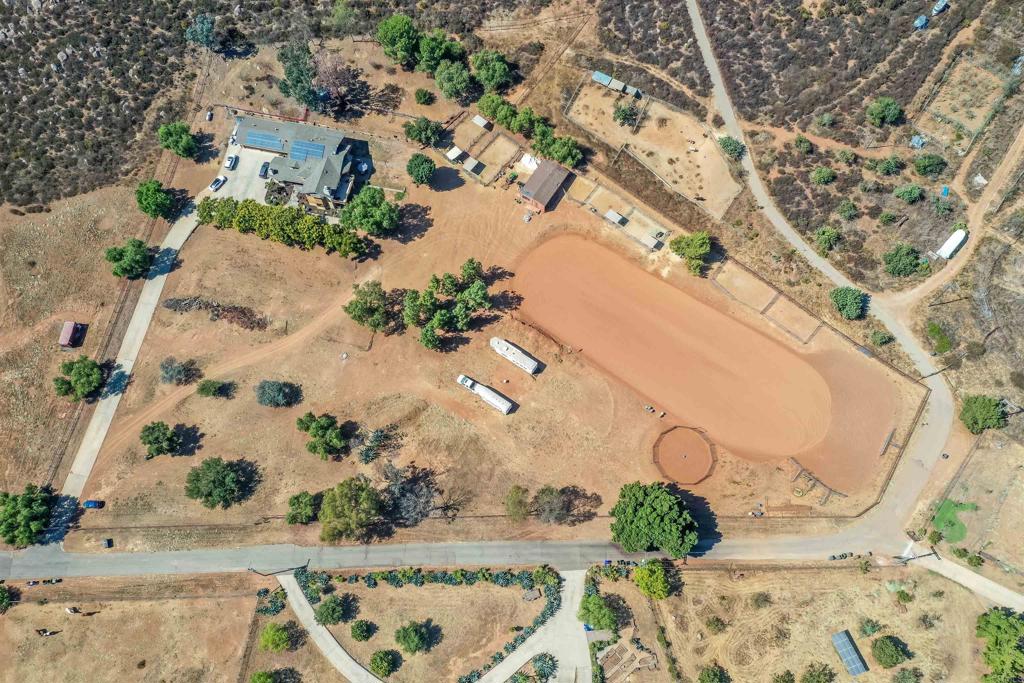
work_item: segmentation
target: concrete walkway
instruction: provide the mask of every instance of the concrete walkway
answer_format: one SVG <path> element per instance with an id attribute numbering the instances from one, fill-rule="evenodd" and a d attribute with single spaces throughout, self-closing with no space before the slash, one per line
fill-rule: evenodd
<path id="1" fill-rule="evenodd" d="M 315 621 L 313 609 L 301 590 L 293 574 L 289 573 L 277 576 L 280 584 L 286 591 L 289 604 L 309 636 L 328 660 L 341 675 L 351 683 L 381 683 L 379 679 L 352 658 L 344 649 L 326 627 L 319 624 Z"/>
<path id="2" fill-rule="evenodd" d="M 564 578 L 561 607 L 557 613 L 520 647 L 482 677 L 479 683 L 504 683 L 517 671 L 535 656 L 542 653 L 550 654 L 559 662 L 554 682 L 559 683 L 590 682 L 591 670 L 588 645 L 582 624 L 575 617 L 584 593 L 585 570 L 560 572 Z"/>
<path id="3" fill-rule="evenodd" d="M 128 382 L 151 321 L 158 305 L 168 275 L 174 266 L 178 252 L 198 225 L 194 209 L 191 213 L 176 220 L 166 237 L 150 270 L 116 358 L 113 376 L 108 380 L 105 392 L 99 400 L 91 417 L 61 492 L 65 496 L 80 497 L 97 458 L 124 391 Z"/>

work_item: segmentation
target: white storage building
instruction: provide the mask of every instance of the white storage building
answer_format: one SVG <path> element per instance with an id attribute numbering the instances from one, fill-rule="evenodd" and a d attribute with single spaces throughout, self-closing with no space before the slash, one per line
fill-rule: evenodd
<path id="1" fill-rule="evenodd" d="M 490 345 L 493 350 L 501 356 L 508 360 L 514 365 L 532 375 L 540 368 L 540 363 L 517 346 L 501 338 L 493 337 L 490 340 Z"/>
<path id="2" fill-rule="evenodd" d="M 966 239 L 968 234 L 966 230 L 962 229 L 957 229 L 944 243 L 937 252 L 939 256 L 947 260 L 951 258 L 962 245 Z"/>

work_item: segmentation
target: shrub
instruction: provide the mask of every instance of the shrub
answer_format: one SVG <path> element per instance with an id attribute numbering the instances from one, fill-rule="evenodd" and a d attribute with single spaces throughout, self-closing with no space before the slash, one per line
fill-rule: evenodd
<path id="1" fill-rule="evenodd" d="M 147 447 L 147 458 L 151 458 L 166 454 L 177 452 L 181 445 L 181 438 L 165 422 L 159 421 L 146 424 L 140 432 L 140 442 Z"/>
<path id="2" fill-rule="evenodd" d="M 900 186 L 894 190 L 893 195 L 902 200 L 908 204 L 913 204 L 919 201 L 923 198 L 923 190 L 917 185 L 911 183 Z"/>
<path id="3" fill-rule="evenodd" d="M 260 634 L 259 645 L 261 650 L 278 653 L 283 651 L 289 648 L 291 643 L 290 635 L 286 626 L 272 622 L 266 625 Z"/>
<path id="4" fill-rule="evenodd" d="M 129 279 L 136 279 L 145 275 L 151 266 L 152 260 L 148 247 L 144 242 L 138 239 L 129 239 L 123 247 L 111 247 L 106 250 L 104 256 L 107 261 L 113 264 L 112 272 L 115 277 L 123 277 Z"/>
<path id="5" fill-rule="evenodd" d="M 727 156 L 735 160 L 741 159 L 746 151 L 745 145 L 738 140 L 730 136 L 726 135 L 719 138 L 718 141 L 721 148 Z"/>
<path id="6" fill-rule="evenodd" d="M 270 671 L 259 671 L 252 674 L 249 683 L 275 683 L 274 676 Z"/>
<path id="7" fill-rule="evenodd" d="M 354 615 L 354 597 L 350 595 L 340 596 L 332 594 L 326 597 L 314 610 L 314 615 L 316 623 L 323 625 L 335 625 L 344 621 L 348 621 L 352 619 Z"/>
<path id="8" fill-rule="evenodd" d="M 890 635 L 877 638 L 873 641 L 871 647 L 872 654 L 876 661 L 884 668 L 892 668 L 906 661 L 909 657 L 905 645 L 897 637 Z"/>
<path id="9" fill-rule="evenodd" d="M 908 604 L 914 600 L 914 596 L 910 593 L 904 589 L 901 589 L 896 592 L 897 601 L 903 604 Z"/>
<path id="10" fill-rule="evenodd" d="M 982 653 L 982 658 L 991 671 L 983 680 L 993 683 L 1009 683 L 1019 678 L 1024 667 L 1024 655 L 1021 651 L 1021 643 L 1024 639 L 1024 616 L 1009 609 L 996 607 L 989 610 L 977 617 L 976 636 L 985 640 L 985 647 Z"/>
<path id="11" fill-rule="evenodd" d="M 920 683 L 924 678 L 924 674 L 920 669 L 914 668 L 909 669 L 902 669 L 895 673 L 892 680 L 892 683 Z"/>
<path id="12" fill-rule="evenodd" d="M 504 502 L 506 512 L 512 521 L 517 522 L 522 522 L 530 515 L 530 508 L 528 498 L 528 489 L 518 485 L 513 485 L 506 495 Z"/>
<path id="13" fill-rule="evenodd" d="M 913 247 L 904 243 L 897 243 L 893 249 L 883 255 L 884 268 L 886 272 L 893 276 L 902 277 L 906 277 L 912 275 L 917 271 L 920 261 L 920 253 Z"/>
<path id="14" fill-rule="evenodd" d="M 54 387 L 58 396 L 67 396 L 76 402 L 94 393 L 103 383 L 103 373 L 98 363 L 82 354 L 77 360 L 63 362 L 60 367 L 61 375 L 53 379 Z"/>
<path id="15" fill-rule="evenodd" d="M 12 590 L 6 585 L 0 583 L 0 615 L 6 613 L 13 603 L 14 599 Z"/>
<path id="16" fill-rule="evenodd" d="M 860 634 L 865 637 L 873 635 L 882 629 L 883 625 L 875 619 L 867 618 L 863 618 L 860 623 L 859 628 Z"/>
<path id="17" fill-rule="evenodd" d="M 932 545 L 937 545 L 943 540 L 943 536 L 941 532 L 937 530 L 933 530 L 928 534 L 927 541 Z"/>
<path id="18" fill-rule="evenodd" d="M 366 620 L 356 620 L 351 626 L 350 632 L 353 639 L 358 642 L 364 642 L 370 639 L 374 634 L 376 630 L 376 627 L 373 623 Z"/>
<path id="19" fill-rule="evenodd" d="M 927 323 L 926 331 L 927 335 L 933 342 L 935 352 L 939 354 L 943 354 L 951 350 L 952 346 L 952 342 L 947 334 L 939 324 L 933 321 Z"/>
<path id="20" fill-rule="evenodd" d="M 308 412 L 296 420 L 296 428 L 308 434 L 311 438 L 307 443 L 307 450 L 311 453 L 319 455 L 321 459 L 325 461 L 340 455 L 347 449 L 348 443 L 341 428 L 338 424 L 336 417 L 325 413 L 317 417 L 312 412 Z"/>
<path id="21" fill-rule="evenodd" d="M 612 116 L 613 120 L 621 126 L 627 126 L 631 127 L 637 124 L 640 112 L 636 104 L 632 102 L 624 104 L 616 104 L 614 108 Z"/>
<path id="22" fill-rule="evenodd" d="M 834 227 L 825 225 L 818 229 L 815 233 L 815 240 L 819 253 L 826 254 L 833 250 L 838 244 L 841 238 L 841 233 Z"/>
<path id="23" fill-rule="evenodd" d="M 33 545 L 49 525 L 52 507 L 56 499 L 48 488 L 42 488 L 28 483 L 21 494 L 13 494 L 0 491 L 0 537 L 5 543 L 20 548 Z"/>
<path id="24" fill-rule="evenodd" d="M 539 681 L 542 683 L 547 681 L 555 675 L 557 671 L 557 660 L 551 655 L 547 653 L 540 653 L 532 658 L 531 662 L 535 673 Z"/>
<path id="25" fill-rule="evenodd" d="M 722 619 L 716 615 L 713 615 L 706 620 L 705 624 L 711 634 L 719 634 L 725 631 L 727 627 L 727 623 Z"/>
<path id="26" fill-rule="evenodd" d="M 183 158 L 192 158 L 197 150 L 195 139 L 186 122 L 182 121 L 178 121 L 171 123 L 163 124 L 158 129 L 158 137 L 159 143 L 162 148 L 171 150 L 176 155 Z"/>
<path id="27" fill-rule="evenodd" d="M 288 501 L 288 511 L 286 515 L 286 524 L 308 524 L 316 519 L 319 506 L 319 496 L 304 491 L 290 497 Z"/>
<path id="28" fill-rule="evenodd" d="M 891 97 L 879 97 L 869 104 L 866 110 L 866 117 L 869 122 L 876 127 L 880 127 L 886 124 L 893 125 L 899 123 L 903 117 L 903 111 L 899 104 Z"/>
<path id="29" fill-rule="evenodd" d="M 408 139 L 419 143 L 425 146 L 435 146 L 440 140 L 444 130 L 442 125 L 427 118 L 421 116 L 414 120 L 403 123 L 403 131 Z"/>
<path id="30" fill-rule="evenodd" d="M 984 563 L 983 557 L 977 554 L 975 554 L 968 557 L 966 561 L 969 566 L 975 568 L 982 566 Z"/>
<path id="31" fill-rule="evenodd" d="M 429 639 L 430 635 L 425 623 L 410 621 L 409 623 L 397 629 L 394 636 L 396 643 L 400 646 L 402 650 L 408 654 L 414 654 L 428 650 L 430 645 Z"/>
<path id="32" fill-rule="evenodd" d="M 835 118 L 833 114 L 828 112 L 826 112 L 819 115 L 815 118 L 815 123 L 820 126 L 824 128 L 831 128 L 835 122 Z"/>
<path id="33" fill-rule="evenodd" d="M 824 166 L 817 166 L 810 174 L 810 179 L 813 184 L 821 186 L 827 185 L 835 181 L 837 174 L 835 170 L 830 167 Z"/>
<path id="34" fill-rule="evenodd" d="M 947 162 L 940 156 L 936 154 L 925 154 L 915 158 L 914 165 L 915 169 L 918 174 L 923 176 L 934 177 L 938 176 L 947 167 Z"/>
<path id="35" fill-rule="evenodd" d="M 211 509 L 216 507 L 227 508 L 245 498 L 248 494 L 251 487 L 256 483 L 250 465 L 242 460 L 227 462 L 217 456 L 205 460 L 198 466 L 191 468 L 186 477 L 185 493 L 188 498 L 201 501 L 204 506 Z"/>
<path id="36" fill-rule="evenodd" d="M 831 290 L 829 296 L 838 313 L 848 320 L 853 320 L 861 318 L 865 313 L 866 296 L 861 290 L 851 287 L 838 287 Z"/>
<path id="37" fill-rule="evenodd" d="M 707 257 L 711 250 L 711 239 L 709 233 L 705 230 L 698 230 L 689 235 L 680 235 L 670 241 L 669 247 L 672 252 L 684 259 L 690 273 L 694 275 L 701 275 L 704 269 Z"/>
<path id="38" fill-rule="evenodd" d="M 392 650 L 378 650 L 371 656 L 369 669 L 376 675 L 385 678 L 397 670 L 399 659 L 398 653 Z"/>
<path id="39" fill-rule="evenodd" d="M 882 175 L 887 176 L 897 175 L 906 165 L 902 158 L 894 154 L 877 162 L 875 166 L 875 170 Z"/>
<path id="40" fill-rule="evenodd" d="M 857 155 L 853 151 L 845 149 L 840 149 L 835 152 L 836 160 L 849 166 L 854 164 L 857 159 Z"/>
<path id="41" fill-rule="evenodd" d="M 652 599 L 659 600 L 667 598 L 670 592 L 670 585 L 664 563 L 659 560 L 649 560 L 633 570 L 633 581 L 643 594 Z"/>
<path id="42" fill-rule="evenodd" d="M 269 407 L 289 407 L 300 403 L 303 397 L 301 386 L 288 382 L 269 380 L 261 380 L 255 389 L 258 404 Z"/>
<path id="43" fill-rule="evenodd" d="M 794 147 L 800 152 L 804 154 L 810 154 L 813 150 L 813 146 L 810 140 L 801 134 L 798 134 L 794 141 Z"/>
<path id="44" fill-rule="evenodd" d="M 882 211 L 878 217 L 878 222 L 881 224 L 886 226 L 895 223 L 899 216 L 895 213 L 888 211 Z"/>
<path id="45" fill-rule="evenodd" d="M 560 490 L 548 485 L 538 490 L 531 503 L 531 508 L 542 522 L 550 524 L 561 524 L 568 520 L 570 512 L 568 499 Z"/>
<path id="46" fill-rule="evenodd" d="M 967 558 L 970 553 L 966 548 L 958 547 L 951 548 L 951 552 L 956 558 L 963 559 Z"/>
<path id="47" fill-rule="evenodd" d="M 772 605 L 773 601 L 771 596 L 772 595 L 766 592 L 758 592 L 752 597 L 751 602 L 754 607 L 758 609 L 762 609 Z"/>
<path id="48" fill-rule="evenodd" d="M 208 379 L 206 379 L 199 382 L 197 386 L 197 394 L 204 397 L 220 397 L 225 398 L 229 397 L 234 383 Z"/>
<path id="49" fill-rule="evenodd" d="M 432 92 L 423 88 L 417 88 L 414 94 L 414 97 L 417 104 L 424 105 L 430 105 L 434 103 L 436 98 Z"/>
<path id="50" fill-rule="evenodd" d="M 857 218 L 859 214 L 858 208 L 854 202 L 847 198 L 840 203 L 836 210 L 837 214 L 842 218 L 846 220 L 852 220 Z"/>
<path id="51" fill-rule="evenodd" d="M 979 434 L 988 429 L 1003 428 L 1007 423 L 1007 416 L 1002 403 L 998 398 L 982 395 L 968 395 L 964 399 L 960 415 L 961 420 L 971 433 Z"/>
<path id="52" fill-rule="evenodd" d="M 145 214 L 153 218 L 167 217 L 171 211 L 172 199 L 170 193 L 164 190 L 161 182 L 154 180 L 141 182 L 136 191 L 136 197 L 138 208 Z"/>
<path id="53" fill-rule="evenodd" d="M 406 169 L 408 174 L 416 185 L 429 184 L 430 181 L 436 169 L 436 165 L 434 161 L 425 155 L 420 153 L 415 153 L 409 159 Z"/>
<path id="54" fill-rule="evenodd" d="M 771 680 L 771 683 L 796 683 L 796 679 L 794 674 L 791 671 L 788 670 L 775 674 L 774 674 Z"/>
<path id="55" fill-rule="evenodd" d="M 195 360 L 190 359 L 185 361 L 180 362 L 171 355 L 162 360 L 159 366 L 160 374 L 160 381 L 165 384 L 174 384 L 180 386 L 188 385 L 198 380 L 202 374 Z"/>
<path id="56" fill-rule="evenodd" d="M 881 330 L 874 330 L 871 334 L 870 339 L 872 344 L 876 346 L 884 346 L 894 341 L 894 336 L 887 331 Z"/>
<path id="57" fill-rule="evenodd" d="M 815 662 L 810 664 L 801 676 L 800 683 L 833 683 L 836 679 L 836 673 L 828 665 L 821 662 Z"/>
<path id="58" fill-rule="evenodd" d="M 697 679 L 698 683 L 729 683 L 730 679 L 727 672 L 719 665 L 715 663 L 702 668 Z"/>

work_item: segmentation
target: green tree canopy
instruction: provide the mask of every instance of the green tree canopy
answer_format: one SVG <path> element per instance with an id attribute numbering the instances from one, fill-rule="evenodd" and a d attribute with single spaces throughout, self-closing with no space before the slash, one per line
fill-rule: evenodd
<path id="1" fill-rule="evenodd" d="M 886 176 L 896 175 L 905 167 L 905 163 L 902 158 L 895 154 L 893 154 L 888 157 L 879 161 L 875 165 L 875 170 L 879 173 Z"/>
<path id="2" fill-rule="evenodd" d="M 628 552 L 639 552 L 657 548 L 675 558 L 684 557 L 698 541 L 697 526 L 682 501 L 662 483 L 643 484 L 634 481 L 621 487 L 618 501 L 610 512 L 614 520 L 611 525 L 612 538 Z"/>
<path id="3" fill-rule="evenodd" d="M 364 642 L 368 640 L 372 637 L 376 629 L 374 624 L 366 620 L 358 620 L 352 623 L 350 631 L 353 639 L 358 642 Z"/>
<path id="4" fill-rule="evenodd" d="M 140 432 L 140 442 L 147 447 L 147 457 L 151 458 L 170 453 L 176 453 L 181 446 L 181 439 L 167 423 L 160 421 L 146 424 Z"/>
<path id="5" fill-rule="evenodd" d="M 289 407 L 302 401 L 303 394 L 300 386 L 290 382 L 271 380 L 261 380 L 255 389 L 257 401 L 260 405 L 271 407 Z"/>
<path id="6" fill-rule="evenodd" d="M 730 136 L 726 135 L 718 138 L 719 145 L 726 155 L 735 160 L 741 159 L 745 153 L 746 149 L 742 142 Z"/>
<path id="7" fill-rule="evenodd" d="M 387 201 L 383 189 L 367 185 L 362 188 L 343 208 L 339 217 L 340 224 L 346 228 L 362 230 L 372 235 L 379 236 L 391 233 L 399 224 L 399 214 L 397 205 Z"/>
<path id="8" fill-rule="evenodd" d="M 259 671 L 252 674 L 250 678 L 250 683 L 275 683 L 275 679 L 273 673 L 268 671 Z"/>
<path id="9" fill-rule="evenodd" d="M 316 519 L 319 507 L 319 497 L 309 492 L 304 491 L 290 497 L 288 501 L 288 511 L 286 515 L 286 523 L 291 524 L 308 524 Z"/>
<path id="10" fill-rule="evenodd" d="M 617 620 L 613 611 L 607 604 L 605 599 L 599 594 L 585 595 L 581 601 L 577 616 L 580 621 L 592 627 L 596 630 L 617 630 Z"/>
<path id="11" fill-rule="evenodd" d="M 307 451 L 319 455 L 321 459 L 325 461 L 342 454 L 346 450 L 348 444 L 339 425 L 335 416 L 324 413 L 316 417 L 311 411 L 297 419 L 296 425 L 299 430 L 308 434 L 311 438 L 307 444 Z"/>
<path id="12" fill-rule="evenodd" d="M 399 656 L 394 650 L 378 650 L 371 655 L 370 663 L 370 667 L 371 672 L 378 676 L 385 678 L 389 676 L 397 670 L 399 662 Z"/>
<path id="13" fill-rule="evenodd" d="M 170 193 L 163 189 L 162 182 L 155 180 L 149 180 L 139 184 L 135 194 L 138 207 L 143 213 L 153 218 L 165 217 L 169 215 L 172 205 L 172 198 Z"/>
<path id="14" fill-rule="evenodd" d="M 39 487 L 33 484 L 27 484 L 22 494 L 15 494 L 0 492 L 0 537 L 5 543 L 20 548 L 33 545 L 49 524 L 54 497 L 49 489 Z"/>
<path id="15" fill-rule="evenodd" d="M 690 273 L 694 275 L 702 275 L 707 257 L 711 251 L 711 237 L 707 230 L 698 230 L 689 235 L 680 235 L 670 241 L 669 247 L 672 252 L 684 259 Z"/>
<path id="16" fill-rule="evenodd" d="M 209 14 L 203 13 L 196 16 L 185 30 L 184 35 L 186 41 L 207 49 L 213 51 L 218 47 L 218 42 L 215 35 L 214 26 L 215 25 L 214 18 Z"/>
<path id="17" fill-rule="evenodd" d="M 506 494 L 504 502 L 506 512 L 512 521 L 517 522 L 522 522 L 530 515 L 530 508 L 528 496 L 528 489 L 519 485 L 513 485 Z"/>
<path id="18" fill-rule="evenodd" d="M 901 277 L 909 276 L 917 272 L 920 261 L 920 253 L 913 246 L 903 243 L 897 243 L 893 249 L 883 255 L 883 259 L 885 271 L 891 275 Z"/>
<path id="19" fill-rule="evenodd" d="M 634 102 L 630 101 L 624 104 L 615 104 L 612 115 L 613 120 L 621 126 L 627 126 L 631 127 L 636 125 L 638 120 L 640 111 Z"/>
<path id="20" fill-rule="evenodd" d="M 387 294 L 383 289 L 380 282 L 375 280 L 370 280 L 353 286 L 353 297 L 343 308 L 353 321 L 361 325 L 376 331 L 386 330 L 393 320 Z"/>
<path id="21" fill-rule="evenodd" d="M 925 154 L 917 157 L 914 162 L 914 166 L 917 173 L 922 176 L 935 177 L 939 175 L 946 168 L 947 164 L 944 158 L 936 154 Z"/>
<path id="22" fill-rule="evenodd" d="M 278 653 L 290 648 L 291 640 L 288 630 L 284 625 L 272 622 L 264 627 L 260 635 L 259 646 L 261 650 Z"/>
<path id="23" fill-rule="evenodd" d="M 993 608 L 978 616 L 976 634 L 986 642 L 982 657 L 990 672 L 981 679 L 986 683 L 1016 683 L 1024 678 L 1024 615 L 1005 608 Z"/>
<path id="24" fill-rule="evenodd" d="M 467 94 L 470 88 L 472 76 L 466 66 L 460 61 L 443 60 L 438 64 L 435 74 L 435 80 L 438 87 L 444 97 L 451 100 L 456 100 Z"/>
<path id="25" fill-rule="evenodd" d="M 813 146 L 810 140 L 805 136 L 799 133 L 794 140 L 794 147 L 803 154 L 810 154 L 813 150 Z"/>
<path id="26" fill-rule="evenodd" d="M 836 212 L 840 217 L 846 220 L 853 220 L 857 218 L 859 214 L 858 206 L 850 199 L 846 198 L 837 207 Z"/>
<path id="27" fill-rule="evenodd" d="M 434 75 L 442 61 L 459 62 L 465 57 L 465 50 L 459 42 L 451 39 L 439 28 L 421 35 L 418 46 L 416 69 L 429 74 Z"/>
<path id="28" fill-rule="evenodd" d="M 896 637 L 891 635 L 887 635 L 878 638 L 873 641 L 871 647 L 872 654 L 876 661 L 884 668 L 892 668 L 908 660 L 907 647 Z"/>
<path id="29" fill-rule="evenodd" d="M 403 129 L 405 134 L 408 139 L 419 143 L 426 146 L 435 146 L 440 140 L 444 129 L 440 123 L 432 121 L 425 117 L 421 116 L 414 120 L 403 123 Z"/>
<path id="30" fill-rule="evenodd" d="M 383 509 L 383 501 L 381 495 L 372 485 L 369 479 L 363 476 L 356 476 L 345 480 L 323 494 L 319 518 L 322 524 L 321 539 L 325 541 L 333 541 L 341 538 L 348 539 L 364 539 L 379 520 Z"/>
<path id="31" fill-rule="evenodd" d="M 53 379 L 56 395 L 69 397 L 76 402 L 88 396 L 100 388 L 103 383 L 103 373 L 98 363 L 82 354 L 77 360 L 63 362 L 60 367 L 61 375 Z"/>
<path id="32" fill-rule="evenodd" d="M 716 663 L 703 667 L 700 672 L 697 679 L 698 683 L 730 683 L 731 680 L 724 668 Z"/>
<path id="33" fill-rule="evenodd" d="M 396 642 L 405 653 L 410 654 L 426 651 L 429 647 L 430 634 L 425 623 L 412 621 L 397 629 L 394 636 Z"/>
<path id="34" fill-rule="evenodd" d="M 851 287 L 838 287 L 831 290 L 829 297 L 838 312 L 845 318 L 849 320 L 859 319 L 864 315 L 866 303 L 866 296 L 861 290 Z"/>
<path id="35" fill-rule="evenodd" d="M 402 14 L 395 14 L 383 20 L 378 24 L 376 36 L 386 55 L 390 57 L 402 66 L 409 67 L 414 66 L 420 42 L 420 32 L 415 26 L 411 18 Z"/>
<path id="36" fill-rule="evenodd" d="M 891 97 L 884 96 L 877 98 L 869 104 L 865 112 L 867 120 L 873 125 L 879 127 L 887 124 L 891 125 L 899 123 L 903 117 L 903 110 L 896 100 Z"/>
<path id="37" fill-rule="evenodd" d="M 819 253 L 826 254 L 832 251 L 838 244 L 841 238 L 841 232 L 835 227 L 826 225 L 818 229 L 815 233 L 815 241 L 817 245 Z"/>
<path id="38" fill-rule="evenodd" d="M 414 153 L 408 161 L 406 169 L 413 182 L 417 185 L 429 184 L 430 181 L 436 169 L 436 164 L 431 158 L 421 153 Z"/>
<path id="39" fill-rule="evenodd" d="M 979 434 L 988 429 L 995 429 L 1004 427 L 1007 423 L 1007 415 L 1002 403 L 998 398 L 982 395 L 968 395 L 964 399 L 960 415 L 961 420 L 971 433 Z"/>
<path id="40" fill-rule="evenodd" d="M 14 600 L 12 589 L 5 585 L 0 583 L 0 615 L 1 615 L 7 612 L 13 604 Z"/>
<path id="41" fill-rule="evenodd" d="M 835 181 L 838 175 L 836 171 L 830 167 L 826 166 L 818 166 L 810 172 L 810 181 L 816 185 L 827 185 Z"/>
<path id="42" fill-rule="evenodd" d="M 513 69 L 502 53 L 492 49 L 484 49 L 473 54 L 470 61 L 475 76 L 487 92 L 500 92 L 513 82 Z"/>
<path id="43" fill-rule="evenodd" d="M 660 600 L 668 597 L 670 589 L 668 577 L 664 563 L 659 560 L 649 560 L 633 570 L 633 580 L 641 592 L 651 599 Z"/>
<path id="44" fill-rule="evenodd" d="M 349 621 L 353 615 L 354 597 L 350 595 L 340 596 L 336 594 L 332 594 L 325 598 L 314 610 L 314 616 L 316 623 L 323 625 L 335 625 L 344 621 Z"/>
<path id="45" fill-rule="evenodd" d="M 414 94 L 414 98 L 417 104 L 424 105 L 429 105 L 434 103 L 435 97 L 431 91 L 424 88 L 417 88 Z"/>
<path id="46" fill-rule="evenodd" d="M 206 507 L 212 509 L 217 507 L 226 508 L 244 499 L 247 494 L 247 488 L 250 483 L 245 472 L 246 464 L 242 461 L 227 462 L 217 456 L 205 460 L 198 466 L 191 468 L 186 477 L 185 493 L 188 498 L 198 500 Z"/>
<path id="47" fill-rule="evenodd" d="M 801 676 L 800 683 L 832 683 L 836 680 L 837 676 L 834 670 L 827 664 L 820 662 L 811 662 Z"/>
<path id="48" fill-rule="evenodd" d="M 132 238 L 128 240 L 123 247 L 111 247 L 105 250 L 105 260 L 113 264 L 112 272 L 114 276 L 130 279 L 136 279 L 146 274 L 151 266 L 152 260 L 148 247 L 142 240 Z"/>
<path id="49" fill-rule="evenodd" d="M 315 111 L 322 109 L 320 98 L 313 86 L 313 82 L 316 72 L 308 44 L 305 39 L 291 41 L 278 50 L 277 57 L 284 70 L 284 78 L 279 81 L 278 85 L 282 94 L 291 98 Z"/>
<path id="50" fill-rule="evenodd" d="M 193 158 L 198 149 L 195 139 L 187 123 L 182 120 L 161 125 L 158 129 L 158 137 L 159 143 L 162 148 L 171 150 L 176 155 L 183 158 Z"/>

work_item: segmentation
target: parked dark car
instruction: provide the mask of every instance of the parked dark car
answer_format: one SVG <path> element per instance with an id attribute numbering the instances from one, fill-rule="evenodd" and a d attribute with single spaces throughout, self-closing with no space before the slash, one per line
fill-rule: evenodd
<path id="1" fill-rule="evenodd" d="M 104 507 L 105 503 L 104 501 L 91 499 L 83 502 L 83 508 L 88 509 L 100 509 Z"/>
<path id="2" fill-rule="evenodd" d="M 264 179 L 268 177 L 269 173 L 270 161 L 266 161 L 261 164 L 259 171 L 259 177 Z"/>

